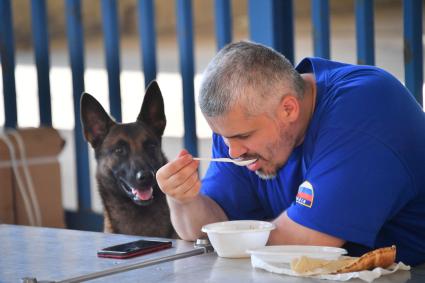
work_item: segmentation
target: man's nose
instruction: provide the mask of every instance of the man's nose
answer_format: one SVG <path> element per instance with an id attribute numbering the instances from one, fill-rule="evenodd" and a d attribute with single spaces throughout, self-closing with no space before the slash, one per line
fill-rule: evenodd
<path id="1" fill-rule="evenodd" d="M 235 140 L 227 140 L 226 144 L 228 145 L 229 149 L 229 156 L 232 158 L 238 158 L 242 156 L 243 154 L 247 153 L 247 148 L 241 143 Z"/>

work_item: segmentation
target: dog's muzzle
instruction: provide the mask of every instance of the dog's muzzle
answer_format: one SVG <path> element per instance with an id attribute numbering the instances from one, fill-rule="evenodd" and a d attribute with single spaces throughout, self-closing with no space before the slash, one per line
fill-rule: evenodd
<path id="1" fill-rule="evenodd" d="M 152 185 L 147 186 L 140 188 L 136 188 L 130 185 L 127 181 L 122 178 L 119 178 L 120 184 L 125 193 L 130 197 L 135 204 L 144 206 L 149 204 L 153 202 L 153 189 Z"/>

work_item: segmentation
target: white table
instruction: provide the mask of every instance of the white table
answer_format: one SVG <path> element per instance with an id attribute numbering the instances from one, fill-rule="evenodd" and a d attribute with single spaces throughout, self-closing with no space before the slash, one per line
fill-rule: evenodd
<path id="1" fill-rule="evenodd" d="M 135 240 L 142 237 L 71 230 L 8 225 L 0 224 L 0 282 L 18 282 L 25 277 L 36 278 L 38 282 L 43 281 L 60 281 L 95 272 L 106 270 L 110 268 L 138 263 L 157 258 L 194 250 L 193 243 L 180 240 L 173 240 L 173 248 L 130 259 L 122 260 L 98 258 L 96 254 L 97 250 L 109 246 Z M 253 269 L 249 259 L 232 259 L 220 258 L 214 252 L 189 257 L 120 273 L 101 278 L 95 279 L 89 282 L 180 282 L 184 283 L 199 282 L 277 282 L 281 283 L 292 282 L 299 283 L 314 282 L 327 283 L 332 281 L 326 281 L 314 279 L 298 278 L 274 274 L 258 269 Z M 386 282 L 405 282 L 410 279 L 409 283 L 425 282 L 425 264 L 410 271 L 401 271 L 391 275 L 383 277 L 373 282 L 379 283 Z M 349 283 L 364 282 L 359 280 L 353 280 Z"/>

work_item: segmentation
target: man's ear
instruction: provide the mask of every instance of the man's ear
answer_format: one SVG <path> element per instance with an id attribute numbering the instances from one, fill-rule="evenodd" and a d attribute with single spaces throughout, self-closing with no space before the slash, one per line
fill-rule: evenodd
<path id="1" fill-rule="evenodd" d="M 297 121 L 299 117 L 300 113 L 300 102 L 295 96 L 291 95 L 284 95 L 280 101 L 278 112 L 280 116 L 285 121 L 289 123 L 291 123 Z"/>

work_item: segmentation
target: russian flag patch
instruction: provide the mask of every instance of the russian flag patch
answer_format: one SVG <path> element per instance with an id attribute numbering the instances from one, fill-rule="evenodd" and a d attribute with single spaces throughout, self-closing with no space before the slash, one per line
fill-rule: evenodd
<path id="1" fill-rule="evenodd" d="M 296 203 L 300 204 L 309 208 L 311 208 L 313 204 L 314 196 L 314 190 L 312 185 L 308 181 L 304 181 L 299 187 L 298 192 L 296 196 Z"/>

